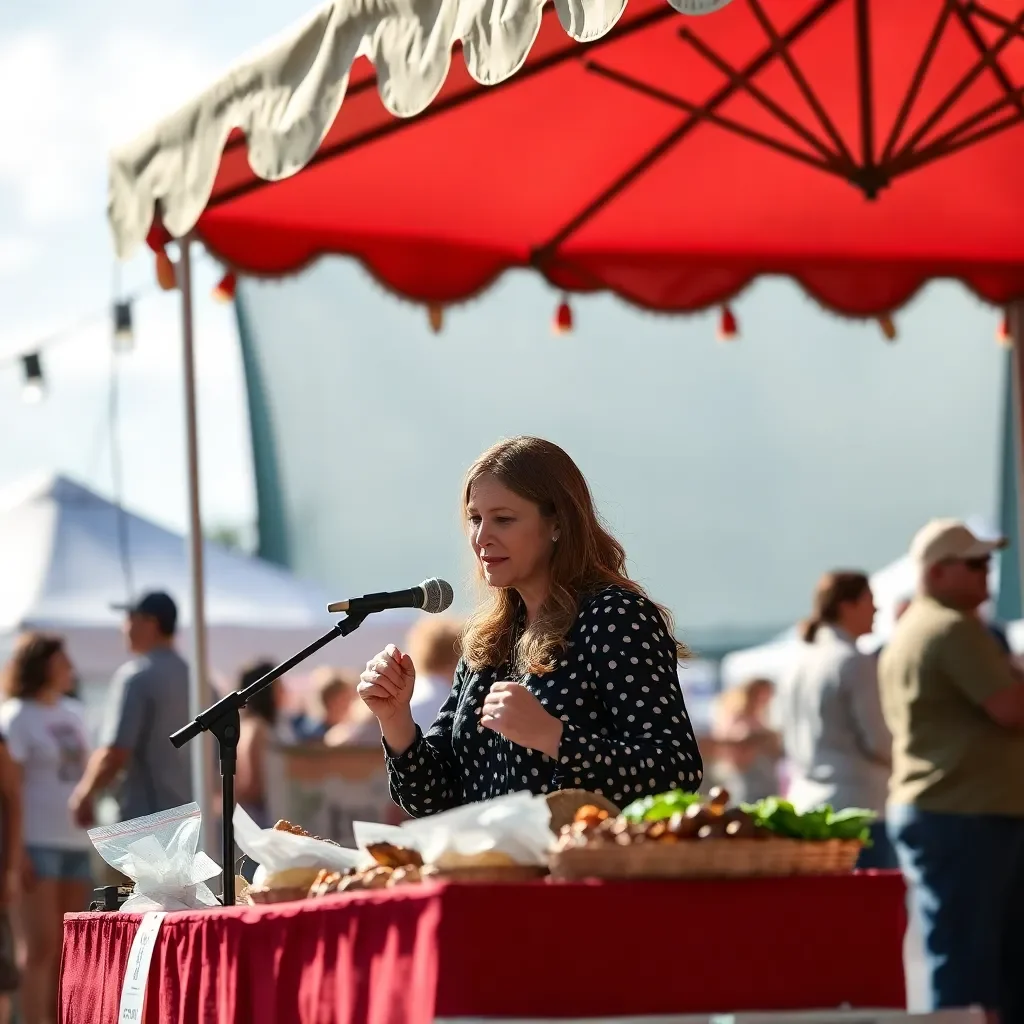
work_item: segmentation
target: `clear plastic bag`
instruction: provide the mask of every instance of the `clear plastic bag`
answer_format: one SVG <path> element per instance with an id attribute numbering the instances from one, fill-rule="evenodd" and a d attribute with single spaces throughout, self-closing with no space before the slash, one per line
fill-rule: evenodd
<path id="1" fill-rule="evenodd" d="M 550 810 L 545 797 L 523 791 L 460 807 L 421 819 L 403 822 L 397 829 L 407 837 L 403 845 L 417 849 L 427 864 L 434 864 L 446 853 L 469 856 L 492 852 L 503 853 L 517 863 L 525 865 L 544 865 L 555 840 L 550 830 Z"/>
<path id="2" fill-rule="evenodd" d="M 134 881 L 134 892 L 120 908 L 122 912 L 176 911 L 219 906 L 219 901 L 205 881 L 220 874 L 221 869 L 211 858 L 198 850 L 201 824 L 201 809 L 194 802 L 154 814 L 89 830 L 88 834 L 95 848 L 106 863 Z"/>

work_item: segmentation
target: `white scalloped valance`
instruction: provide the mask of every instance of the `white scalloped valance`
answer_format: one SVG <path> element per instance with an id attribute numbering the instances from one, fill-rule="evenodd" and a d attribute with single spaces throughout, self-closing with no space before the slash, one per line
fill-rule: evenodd
<path id="1" fill-rule="evenodd" d="M 540 28 L 545 0 L 330 0 L 301 23 L 236 65 L 183 108 L 111 155 L 109 173 L 109 216 L 118 255 L 124 259 L 146 238 L 158 202 L 165 228 L 175 237 L 183 236 L 197 224 L 211 194 L 223 149 L 233 129 L 246 135 L 249 165 L 258 177 L 272 182 L 295 174 L 313 157 L 342 106 L 352 63 L 363 55 L 375 66 L 379 94 L 385 107 L 397 117 L 411 117 L 423 111 L 437 95 L 448 73 L 453 45 L 460 43 L 469 74 L 482 85 L 497 85 L 522 68 Z M 553 0 L 559 21 L 568 35 L 579 42 L 593 41 L 611 31 L 625 9 L 626 0 Z M 731 0 L 667 0 L 680 14 L 704 15 L 726 6 Z"/>

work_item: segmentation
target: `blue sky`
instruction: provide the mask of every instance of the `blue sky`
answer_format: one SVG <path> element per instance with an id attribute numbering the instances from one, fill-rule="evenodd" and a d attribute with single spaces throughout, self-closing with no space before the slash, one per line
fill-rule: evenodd
<path id="1" fill-rule="evenodd" d="M 109 493 L 112 485 L 107 425 L 111 357 L 108 309 L 114 288 L 114 259 L 105 220 L 107 152 L 200 88 L 226 64 L 303 14 L 310 5 L 304 0 L 185 0 L 176 4 L 134 3 L 105 0 L 15 0 L 0 7 L 0 205 L 0 436 L 18 441 L 0 446 L 0 484 L 40 468 L 65 470 Z M 185 519 L 183 431 L 177 294 L 150 296 L 136 306 L 136 349 L 120 360 L 125 500 L 168 524 L 182 525 Z M 209 523 L 248 521 L 252 516 L 252 487 L 239 361 L 231 312 L 205 299 L 217 275 L 205 259 L 198 270 L 198 343 L 204 515 Z M 43 353 L 49 390 L 46 402 L 28 408 L 20 402 L 21 369 L 11 358 L 54 332 L 64 332 L 83 321 L 92 321 Z M 129 291 L 153 285 L 152 263 L 145 253 L 122 269 L 122 284 Z"/>

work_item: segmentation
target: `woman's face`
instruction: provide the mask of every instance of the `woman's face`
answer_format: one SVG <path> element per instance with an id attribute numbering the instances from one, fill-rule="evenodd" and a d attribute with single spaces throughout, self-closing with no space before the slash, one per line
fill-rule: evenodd
<path id="1" fill-rule="evenodd" d="M 471 546 L 488 586 L 504 588 L 515 588 L 545 580 L 549 573 L 557 527 L 552 520 L 543 516 L 538 505 L 514 493 L 491 476 L 478 477 L 471 486 L 467 511 Z"/>
<path id="2" fill-rule="evenodd" d="M 870 634 L 873 629 L 876 610 L 871 590 L 868 586 L 856 601 L 850 602 L 847 617 L 849 624 L 849 631 L 855 638 Z"/>
<path id="3" fill-rule="evenodd" d="M 48 682 L 47 687 L 51 692 L 63 695 L 69 693 L 74 687 L 74 670 L 71 662 L 64 650 L 59 650 L 51 656 L 48 665 Z"/>

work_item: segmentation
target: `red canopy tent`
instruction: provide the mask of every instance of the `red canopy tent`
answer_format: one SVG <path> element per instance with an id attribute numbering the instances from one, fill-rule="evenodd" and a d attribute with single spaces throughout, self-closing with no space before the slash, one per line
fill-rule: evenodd
<path id="1" fill-rule="evenodd" d="M 1024 129 L 1024 0 L 672 0 L 501 0 L 384 0 L 371 6 L 331 0 L 297 28 L 233 69 L 193 102 L 111 157 L 110 212 L 118 253 L 125 257 L 146 237 L 159 252 L 171 237 L 181 238 L 187 385 L 192 378 L 188 239 L 198 239 L 233 271 L 271 276 L 292 273 L 324 253 L 354 255 L 394 292 L 436 307 L 478 294 L 507 269 L 532 267 L 563 292 L 609 290 L 646 309 L 685 311 L 725 302 L 759 274 L 789 274 L 826 307 L 847 315 L 886 318 L 931 278 L 955 278 L 991 303 L 1007 307 L 1024 299 Z M 189 412 L 193 532 L 199 534 L 194 419 Z M 195 618 L 202 620 L 201 566 L 196 544 Z M 195 664 L 204 664 L 200 629 Z"/>
<path id="2" fill-rule="evenodd" d="M 689 311 L 728 299 L 759 273 L 788 274 L 830 309 L 857 316 L 891 313 L 932 277 L 954 277 L 997 305 L 1024 295 L 1024 190 L 1018 185 L 1024 147 L 1024 6 L 1017 0 L 738 0 L 703 18 L 682 18 L 663 0 L 631 0 L 613 31 L 582 49 L 562 30 L 555 7 L 546 8 L 536 41 L 521 71 L 486 90 L 457 59 L 429 107 L 412 121 L 396 120 L 381 101 L 373 65 L 357 60 L 338 116 L 309 107 L 311 94 L 329 92 L 313 59 L 296 75 L 280 52 L 269 85 L 262 81 L 207 95 L 219 119 L 192 118 L 193 137 L 151 135 L 114 157 L 113 215 L 122 252 L 138 241 L 159 204 L 174 235 L 190 230 L 227 264 L 249 274 L 290 274 L 325 252 L 357 256 L 386 286 L 411 299 L 445 304 L 477 294 L 509 267 L 534 267 L 563 291 L 609 289 L 644 308 Z M 301 36 L 308 52 L 332 46 L 331 26 L 326 22 Z M 251 114 L 254 98 L 272 94 L 278 123 Z M 129 232 L 121 215 L 126 192 L 139 213 Z M 299 120 L 307 151 L 286 153 Z M 261 177 L 299 169 L 302 173 L 269 183 Z M 175 160 L 176 181 L 161 160 Z"/>

